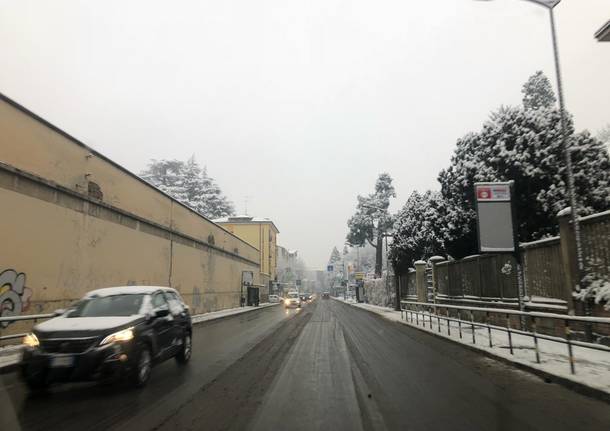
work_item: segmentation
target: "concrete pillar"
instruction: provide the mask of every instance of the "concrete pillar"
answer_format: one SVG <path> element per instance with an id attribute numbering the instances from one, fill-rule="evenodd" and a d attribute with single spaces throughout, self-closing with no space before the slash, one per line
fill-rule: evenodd
<path id="1" fill-rule="evenodd" d="M 427 289 L 425 277 L 426 262 L 421 260 L 417 260 L 414 264 L 416 272 L 416 287 L 418 302 L 427 302 Z"/>
<path id="2" fill-rule="evenodd" d="M 436 298 L 438 287 L 438 276 L 436 268 L 436 265 L 441 262 L 445 261 L 445 258 L 440 256 L 434 256 L 429 259 L 429 260 L 432 266 L 433 291 L 434 302 L 436 303 Z"/>
<path id="3" fill-rule="evenodd" d="M 576 244 L 574 231 L 571 222 L 571 209 L 567 208 L 557 213 L 560 235 L 560 243 L 562 264 L 565 272 L 564 295 L 563 299 L 567 301 L 568 311 L 569 314 L 574 314 L 574 302 L 572 294 L 579 283 L 578 276 L 578 267 L 576 251 Z"/>

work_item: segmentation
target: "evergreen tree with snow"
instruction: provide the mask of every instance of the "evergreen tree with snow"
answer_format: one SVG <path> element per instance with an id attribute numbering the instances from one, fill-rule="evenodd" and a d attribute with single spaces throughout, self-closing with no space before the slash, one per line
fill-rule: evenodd
<path id="1" fill-rule="evenodd" d="M 213 219 L 223 217 L 234 214 L 234 207 L 232 203 L 223 193 L 213 178 L 208 175 L 206 166 L 204 167 L 201 173 L 201 182 L 203 186 L 203 198 L 204 206 L 202 212 L 204 214 L 208 217 Z"/>
<path id="2" fill-rule="evenodd" d="M 596 138 L 602 142 L 606 147 L 607 150 L 610 154 L 610 124 L 608 124 L 604 127 L 597 133 Z"/>
<path id="3" fill-rule="evenodd" d="M 374 192 L 366 196 L 357 196 L 358 202 L 356 212 L 348 221 L 349 232 L 347 236 L 347 242 L 353 246 L 362 246 L 367 243 L 376 248 L 376 256 L 375 273 L 377 277 L 381 277 L 382 267 L 382 258 L 383 234 L 389 232 L 392 228 L 394 221 L 388 210 L 391 198 L 396 196 L 391 176 L 386 173 L 381 173 L 376 181 Z M 377 222 L 377 228 L 373 225 Z"/>
<path id="4" fill-rule="evenodd" d="M 431 256 L 445 253 L 445 239 L 446 233 L 445 218 L 445 203 L 440 192 L 428 191 L 422 194 L 414 191 L 407 200 L 405 204 L 396 217 L 394 228 L 394 238 L 390 248 L 390 254 L 395 270 L 399 273 L 405 273 L 409 267 L 412 267 L 414 262 L 421 259 L 427 260 Z"/>
<path id="5" fill-rule="evenodd" d="M 515 181 L 515 199 L 517 207 L 519 241 L 530 241 L 557 233 L 556 213 L 569 205 L 564 153 L 562 145 L 559 111 L 548 104 L 554 98 L 549 98 L 541 74 L 535 74 L 524 88 L 531 92 L 524 95 L 524 107 L 502 107 L 490 116 L 480 132 L 468 134 L 458 141 L 450 166 L 439 174 L 442 194 L 448 205 L 446 246 L 449 253 L 455 257 L 461 257 L 476 252 L 475 220 L 473 187 L 475 182 Z M 610 205 L 610 159 L 602 143 L 587 132 L 574 133 L 572 121 L 568 119 L 568 144 L 571 150 L 579 214 L 584 215 L 607 209 Z"/>
<path id="6" fill-rule="evenodd" d="M 212 219 L 234 214 L 233 205 L 224 195 L 214 180 L 207 173 L 205 168 L 201 168 L 193 156 L 186 162 L 175 160 L 152 160 L 146 170 L 139 175 L 148 182 L 205 217 Z"/>
<path id="7" fill-rule="evenodd" d="M 535 109 L 533 110 L 544 108 L 550 109 L 556 104 L 556 98 L 549 80 L 542 71 L 537 71 L 534 75 L 530 76 L 522 88 L 523 98 L 523 107 L 526 109 Z"/>
<path id="8" fill-rule="evenodd" d="M 140 173 L 141 178 L 158 188 L 165 193 L 182 202 L 186 201 L 187 197 L 184 174 L 184 162 L 175 159 L 171 160 L 158 160 L 152 159 L 146 170 Z"/>
<path id="9" fill-rule="evenodd" d="M 341 261 L 341 256 L 339 251 L 336 246 L 335 246 L 332 251 L 328 262 L 329 265 L 333 265 Z"/>

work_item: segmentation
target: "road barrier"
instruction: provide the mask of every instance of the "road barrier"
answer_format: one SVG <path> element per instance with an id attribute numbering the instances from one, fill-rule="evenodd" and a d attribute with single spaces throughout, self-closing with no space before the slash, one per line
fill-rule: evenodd
<path id="1" fill-rule="evenodd" d="M 456 322 L 460 340 L 463 338 L 462 326 L 470 327 L 472 334 L 472 343 L 476 345 L 476 328 L 482 328 L 487 330 L 488 342 L 490 348 L 494 347 L 492 334 L 492 330 L 506 332 L 510 353 L 514 354 L 513 334 L 517 334 L 531 337 L 533 341 L 536 362 L 540 363 L 539 339 L 565 344 L 567 349 L 571 374 L 576 374 L 573 346 L 610 353 L 610 347 L 602 344 L 579 341 L 573 338 L 573 328 L 579 324 L 589 324 L 610 325 L 610 318 L 579 316 L 572 316 L 552 313 L 532 312 L 526 312 L 509 309 L 487 308 L 426 303 L 411 301 L 401 301 L 401 319 L 426 327 L 427 323 L 432 331 L 433 319 L 438 321 L 438 332 L 441 332 L 441 321 L 446 322 L 448 336 L 451 336 L 451 322 Z M 536 331 L 537 322 L 544 319 L 549 319 L 563 322 L 564 338 L 548 335 Z M 516 328 L 511 326 L 511 316 L 515 316 L 525 320 L 531 331 Z M 492 315 L 506 322 L 506 327 L 490 323 Z M 484 316 L 483 322 L 475 321 L 475 312 Z M 456 316 L 451 316 L 450 310 L 455 310 Z M 463 319 L 464 314 L 468 319 Z"/>
<path id="2" fill-rule="evenodd" d="M 58 316 L 54 312 L 49 314 L 26 315 L 18 316 L 0 317 L 0 330 L 2 330 L 2 324 L 6 322 L 7 323 L 12 323 L 16 321 L 34 320 L 34 324 L 39 320 L 43 319 L 47 319 Z M 4 336 L 0 336 L 0 342 L 2 341 L 19 338 L 23 338 L 27 333 L 20 333 L 18 334 L 13 334 Z"/>

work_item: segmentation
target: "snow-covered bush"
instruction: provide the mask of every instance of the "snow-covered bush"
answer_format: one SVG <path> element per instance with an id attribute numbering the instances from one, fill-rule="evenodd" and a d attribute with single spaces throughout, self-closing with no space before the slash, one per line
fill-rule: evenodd
<path id="1" fill-rule="evenodd" d="M 598 259 L 599 260 L 590 260 L 587 265 L 590 269 L 584 278 L 582 285 L 587 287 L 581 289 L 573 294 L 574 298 L 581 301 L 593 300 L 596 304 L 605 303 L 603 307 L 607 310 L 610 310 L 610 275 L 610 267 L 604 274 L 601 270 L 602 261 Z"/>

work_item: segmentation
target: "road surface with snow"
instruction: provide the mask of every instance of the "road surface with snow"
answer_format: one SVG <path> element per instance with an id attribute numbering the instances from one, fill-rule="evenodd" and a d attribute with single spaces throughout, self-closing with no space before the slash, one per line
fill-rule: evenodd
<path id="1" fill-rule="evenodd" d="M 195 429 L 258 430 L 384 430 L 610 430 L 610 405 L 584 396 L 493 360 L 453 343 L 349 305 L 333 300 L 319 300 L 299 311 L 273 307 L 199 326 L 195 335 L 197 349 L 189 366 L 180 373 L 171 361 L 156 369 L 149 386 L 141 391 L 124 391 L 115 387 L 74 386 L 54 389 L 51 395 L 41 398 L 26 398 L 22 387 L 13 376 L 0 376 L 7 387 L 0 393 L 3 415 L 7 405 L 14 408 L 15 418 L 22 429 L 147 429 L 168 430 Z"/>

